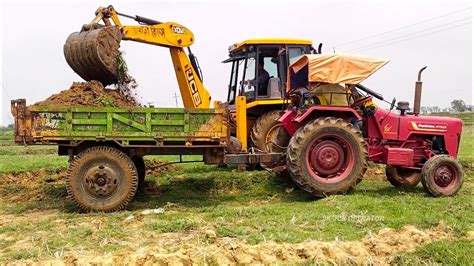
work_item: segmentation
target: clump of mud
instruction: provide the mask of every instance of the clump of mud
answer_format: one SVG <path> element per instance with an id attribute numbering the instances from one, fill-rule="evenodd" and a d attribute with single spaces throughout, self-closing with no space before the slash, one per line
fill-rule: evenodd
<path id="1" fill-rule="evenodd" d="M 57 94 L 55 94 L 42 101 L 35 103 L 38 106 L 80 106 L 103 107 L 136 107 L 141 106 L 132 91 L 137 85 L 127 85 L 124 83 L 120 85 L 115 89 L 106 88 L 98 81 L 91 81 L 87 82 L 73 82 L 71 86 L 68 90 L 64 90 Z"/>
<path id="2" fill-rule="evenodd" d="M 166 161 L 154 160 L 145 160 L 146 171 L 146 175 L 149 176 L 159 176 L 163 173 L 169 172 L 173 172 L 181 169 L 181 167 L 173 164 L 169 164 L 168 165 Z"/>

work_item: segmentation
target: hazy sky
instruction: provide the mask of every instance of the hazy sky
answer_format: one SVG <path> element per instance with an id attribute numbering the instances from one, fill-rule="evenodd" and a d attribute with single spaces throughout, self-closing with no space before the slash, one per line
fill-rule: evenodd
<path id="1" fill-rule="evenodd" d="M 25 98 L 31 104 L 69 87 L 72 82 L 82 80 L 68 66 L 63 56 L 63 45 L 69 33 L 79 30 L 83 24 L 90 22 L 97 7 L 112 4 L 120 12 L 133 15 L 139 15 L 162 21 L 173 21 L 185 25 L 194 32 L 196 41 L 192 48 L 199 60 L 204 76 L 204 83 L 214 100 L 225 100 L 230 68 L 220 62 L 227 58 L 229 45 L 246 39 L 258 37 L 285 37 L 311 39 L 316 45 L 323 42 L 323 53 L 333 52 L 333 46 L 338 52 L 353 51 L 359 54 L 390 59 L 390 63 L 363 83 L 388 98 L 395 97 L 399 100 L 408 100 L 412 106 L 414 85 L 418 69 L 423 66 L 429 66 L 423 77 L 424 83 L 422 105 L 448 106 L 451 99 L 461 99 L 472 105 L 472 10 L 470 1 L 258 1 L 153 1 L 116 1 L 112 2 L 94 1 L 28 2 L 14 1 L 2 3 L 2 107 L 1 124 L 11 123 L 10 99 Z M 138 92 L 144 103 L 153 102 L 155 106 L 175 106 L 173 95 L 179 92 L 168 49 L 123 40 L 122 47 L 131 73 L 139 83 Z M 123 24 L 135 25 L 136 22 L 123 18 Z M 367 37 L 400 28 L 404 28 L 371 38 Z M 425 23 L 418 22 L 431 20 Z"/>

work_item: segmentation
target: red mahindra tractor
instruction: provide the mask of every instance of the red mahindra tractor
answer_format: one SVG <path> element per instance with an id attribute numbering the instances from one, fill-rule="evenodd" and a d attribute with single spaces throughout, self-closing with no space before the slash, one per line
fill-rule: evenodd
<path id="1" fill-rule="evenodd" d="M 411 113 L 408 102 L 398 102 L 394 112 L 396 100 L 389 102 L 391 106 L 389 110 L 379 107 L 373 102 L 373 98 L 385 101 L 381 95 L 359 83 L 389 62 L 385 60 L 349 55 L 332 54 L 328 55 L 305 55 L 289 67 L 287 91 L 292 103 L 279 120 L 283 125 L 273 137 L 270 149 L 275 150 L 286 148 L 286 167 L 293 180 L 303 189 L 317 195 L 324 195 L 347 192 L 360 182 L 367 168 L 368 160 L 386 165 L 386 177 L 393 186 L 416 186 L 421 180 L 424 188 L 430 194 L 437 197 L 450 196 L 456 193 L 462 186 L 464 172 L 457 158 L 463 122 L 460 119 L 419 115 L 422 84 L 421 73 L 426 67 L 420 70 L 416 84 L 414 107 Z"/>

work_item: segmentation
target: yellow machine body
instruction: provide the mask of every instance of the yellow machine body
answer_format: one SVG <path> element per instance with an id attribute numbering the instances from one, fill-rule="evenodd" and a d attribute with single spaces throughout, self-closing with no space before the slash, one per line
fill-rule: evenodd
<path id="1" fill-rule="evenodd" d="M 90 23 L 83 26 L 81 32 L 71 34 L 66 43 L 64 49 L 66 59 L 71 67 L 82 77 L 87 80 L 99 80 L 105 85 L 121 82 L 117 59 L 120 54 L 118 50 L 121 40 L 129 40 L 164 47 L 169 49 L 184 107 L 189 108 L 210 108 L 211 102 L 211 95 L 202 83 L 202 76 L 196 59 L 189 48 L 195 41 L 193 32 L 179 23 L 171 22 L 161 22 L 138 16 L 131 16 L 117 12 L 112 6 L 97 8 L 96 16 Z M 228 62 L 241 62 L 244 57 L 247 67 L 247 60 L 253 56 L 254 65 L 260 56 L 268 62 L 279 62 L 274 67 L 279 69 L 271 77 L 279 80 L 272 83 L 282 93 L 261 95 L 254 91 L 254 98 L 246 93 L 243 86 L 245 79 L 229 86 L 229 95 L 226 103 L 214 102 L 215 108 L 227 106 L 235 119 L 231 126 L 231 135 L 235 135 L 242 145 L 242 150 L 247 151 L 250 131 L 260 115 L 275 110 L 282 109 L 287 102 L 284 98 L 286 86 L 286 69 L 291 62 L 300 55 L 312 52 L 312 41 L 300 39 L 268 38 L 260 38 L 247 40 L 233 45 L 229 48 L 229 57 Z M 123 25 L 118 16 L 124 16 L 135 20 L 142 25 Z M 255 66 L 253 71 L 257 74 Z M 247 71 L 248 77 L 251 71 Z M 233 97 L 230 96 L 233 89 Z"/>

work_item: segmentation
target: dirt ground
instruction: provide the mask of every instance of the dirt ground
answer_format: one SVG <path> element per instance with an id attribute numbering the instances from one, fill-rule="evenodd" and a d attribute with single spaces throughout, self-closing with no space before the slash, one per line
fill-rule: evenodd
<path id="1" fill-rule="evenodd" d="M 369 167 L 364 175 L 364 179 L 379 180 L 386 180 L 385 171 L 385 166 L 377 164 L 374 164 Z"/>
<path id="2" fill-rule="evenodd" d="M 327 242 L 311 240 L 296 244 L 287 243 L 265 242 L 255 245 L 250 245 L 240 240 L 226 237 L 217 239 L 213 230 L 206 230 L 202 232 L 191 232 L 187 234 L 177 233 L 161 234 L 153 246 L 139 247 L 132 253 L 125 253 L 100 255 L 80 252 L 62 254 L 58 254 L 56 259 L 32 262 L 27 260 L 21 263 L 35 265 L 62 265 L 66 264 L 85 265 L 136 265 L 151 264 L 186 265 L 204 263 L 231 264 L 249 264 L 258 265 L 290 262 L 292 263 L 313 261 L 324 262 L 332 264 L 352 264 L 363 265 L 372 264 L 383 265 L 391 263 L 394 254 L 406 251 L 412 251 L 418 246 L 439 240 L 453 239 L 452 229 L 441 221 L 437 226 L 427 229 L 419 229 L 410 225 L 405 226 L 399 230 L 388 228 L 381 229 L 378 233 L 368 235 L 359 241 L 333 241 Z M 473 234 L 468 234 L 467 238 L 472 239 Z"/>
<path id="3" fill-rule="evenodd" d="M 66 170 L 56 169 L 57 170 L 42 169 L 37 171 L 24 172 L 12 173 L 4 173 L 0 174 L 0 184 L 8 185 L 9 184 L 15 184 L 24 185 L 28 184 L 33 185 L 36 183 L 47 182 L 53 182 L 57 181 L 62 180 L 66 177 Z M 168 162 L 154 159 L 145 160 L 146 170 L 146 176 L 158 176 L 166 172 L 172 172 L 181 169 L 178 165 L 168 164 Z M 50 177 L 41 179 L 38 177 L 46 177 Z"/>
<path id="4" fill-rule="evenodd" d="M 121 85 L 121 87 L 116 89 L 106 88 L 98 81 L 91 81 L 89 82 L 73 82 L 70 88 L 53 95 L 42 101 L 35 103 L 35 105 L 42 106 L 56 105 L 65 106 L 81 106 L 104 107 L 136 107 L 140 105 L 137 100 L 136 97 L 131 90 L 137 86 L 133 85 L 128 91 L 126 85 Z"/>

